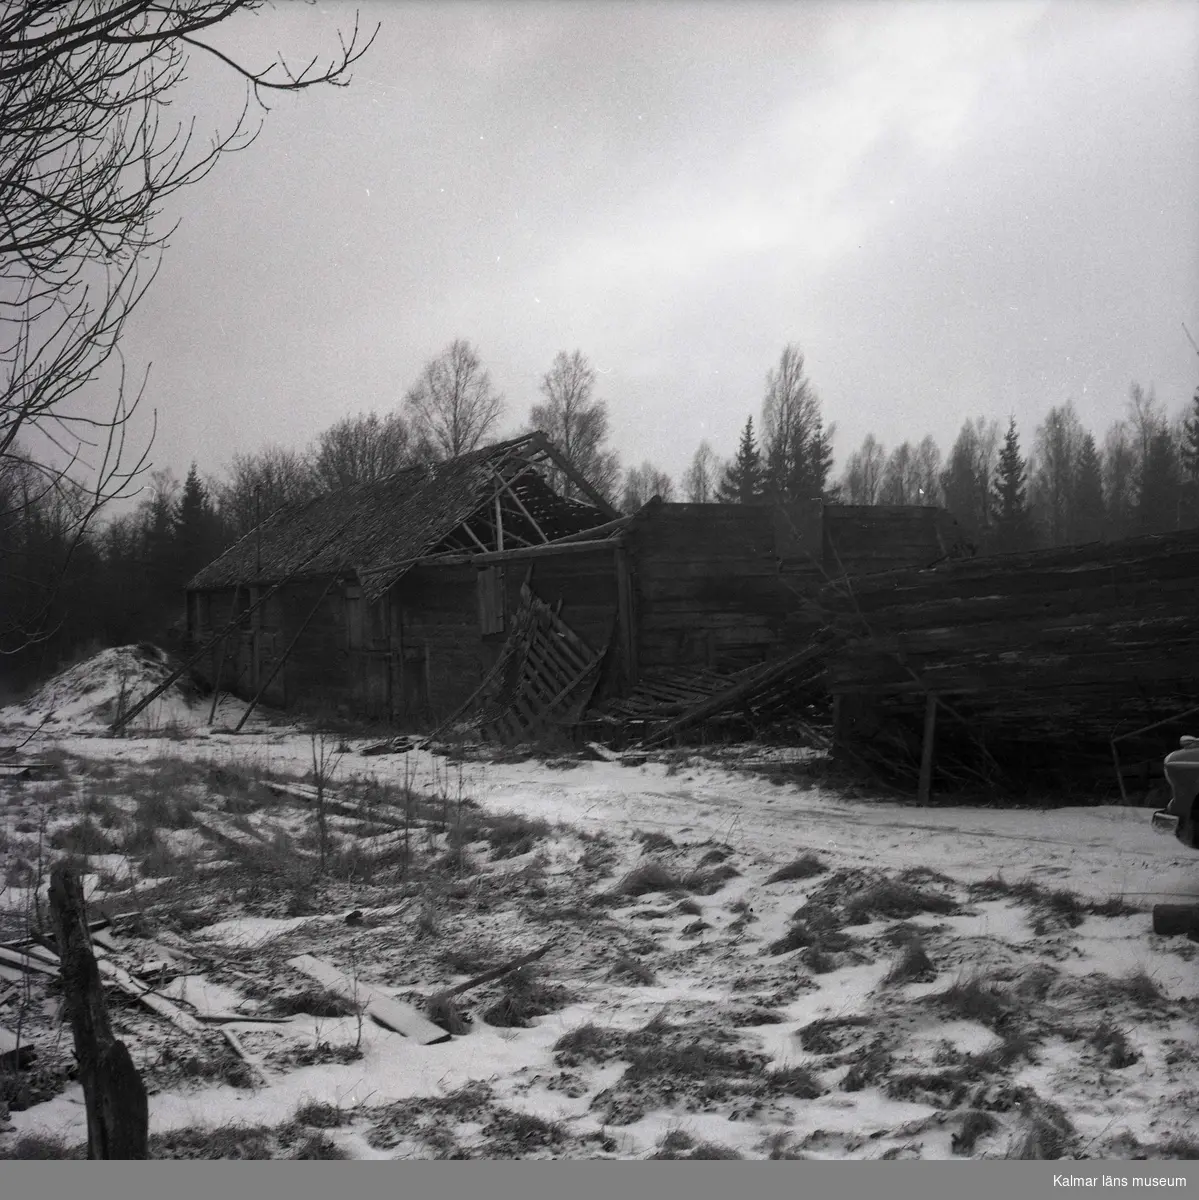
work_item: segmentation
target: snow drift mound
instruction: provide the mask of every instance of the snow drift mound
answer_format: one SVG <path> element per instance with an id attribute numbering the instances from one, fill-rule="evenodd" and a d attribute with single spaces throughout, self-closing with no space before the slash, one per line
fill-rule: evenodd
<path id="1" fill-rule="evenodd" d="M 106 726 L 163 683 L 176 666 L 164 651 L 146 642 L 105 650 L 58 673 L 22 703 L 1 711 L 0 718 L 23 725 L 46 723 L 52 726 L 77 728 Z M 130 729 L 151 731 L 173 726 L 191 727 L 206 721 L 207 711 L 197 686 L 184 674 L 131 723 Z"/>

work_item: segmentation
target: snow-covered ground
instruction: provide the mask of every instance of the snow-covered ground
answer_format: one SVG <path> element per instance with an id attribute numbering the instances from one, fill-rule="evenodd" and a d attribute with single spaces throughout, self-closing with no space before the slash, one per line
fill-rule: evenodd
<path id="1" fill-rule="evenodd" d="M 457 763 L 425 752 L 364 758 L 361 742 L 327 739 L 333 797 L 323 873 L 311 800 L 266 789 L 262 781 L 312 778 L 313 737 L 266 721 L 242 736 L 208 730 L 205 703 L 189 702 L 191 737 L 110 736 L 47 724 L 25 753 L 61 763 L 59 779 L 3 784 L 0 794 L 0 940 L 18 936 L 45 886 L 38 845 L 83 856 L 94 910 L 137 916 L 118 926 L 119 960 L 187 1013 L 245 1013 L 231 1028 L 253 1065 L 240 1062 L 215 1026 L 198 1041 L 114 992 L 113 1018 L 150 1088 L 151 1129 L 168 1155 L 198 1145 L 243 1154 L 343 1153 L 352 1157 L 467 1156 L 740 1157 L 1171 1156 L 1191 1155 L 1199 974 L 1193 942 L 1152 935 L 1149 910 L 1156 901 L 1199 899 L 1199 858 L 1151 831 L 1145 809 L 920 807 L 822 786 L 820 760 L 798 760 L 788 779 L 700 755 L 637 763 L 577 760 Z M 424 1046 L 354 1014 L 320 1015 L 288 958 L 314 953 L 360 981 L 421 1006 L 448 986 L 552 942 L 535 966 L 462 994 L 470 1025 L 450 1042 Z M 86 1135 L 80 1089 L 54 1073 L 70 1056 L 42 975 L 0 1006 L 0 1023 L 11 1030 L 20 999 L 24 1037 L 40 1049 L 42 1074 L 11 1113 L 0 1146 L 37 1132 L 77 1143 Z M 0 728 L 30 725 L 30 713 L 5 711 Z M 56 711 L 75 711 L 65 688 Z M 757 761 L 782 752 L 750 748 Z"/>

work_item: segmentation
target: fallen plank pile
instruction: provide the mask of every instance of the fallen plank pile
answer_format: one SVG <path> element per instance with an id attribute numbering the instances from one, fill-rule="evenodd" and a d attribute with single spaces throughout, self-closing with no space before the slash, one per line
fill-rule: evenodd
<path id="1" fill-rule="evenodd" d="M 657 672 L 645 678 L 629 696 L 607 701 L 580 723 L 581 730 L 593 740 L 648 749 L 722 727 L 749 734 L 784 716 L 796 720 L 813 705 L 819 705 L 824 697 L 824 668 L 829 644 L 826 638 L 816 637 L 801 649 L 781 659 L 725 675 L 709 670 Z"/>

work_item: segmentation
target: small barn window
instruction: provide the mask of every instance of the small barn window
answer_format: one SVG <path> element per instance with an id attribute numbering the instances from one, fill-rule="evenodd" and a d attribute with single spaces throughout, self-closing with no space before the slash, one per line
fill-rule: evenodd
<path id="1" fill-rule="evenodd" d="M 505 629 L 505 611 L 504 578 L 502 569 L 498 567 L 488 567 L 479 571 L 477 578 L 477 590 L 480 630 L 483 636 L 504 634 Z"/>

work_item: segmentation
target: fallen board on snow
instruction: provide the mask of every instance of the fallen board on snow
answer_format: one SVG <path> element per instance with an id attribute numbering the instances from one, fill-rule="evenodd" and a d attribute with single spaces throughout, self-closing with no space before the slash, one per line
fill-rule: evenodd
<path id="1" fill-rule="evenodd" d="M 315 980 L 330 991 L 356 1004 L 365 1004 L 365 1012 L 380 1025 L 412 1039 L 422 1045 L 439 1044 L 450 1040 L 450 1034 L 433 1023 L 413 1006 L 386 996 L 368 985 L 352 980 L 330 964 L 311 955 L 305 954 L 287 961 L 287 965 Z"/>
<path id="2" fill-rule="evenodd" d="M 60 973 L 57 965 L 51 964 L 39 957 L 35 957 L 4 949 L 0 949 L 0 964 L 11 966 L 27 973 L 39 973 L 56 976 Z"/>
<path id="3" fill-rule="evenodd" d="M 101 974 L 108 977 L 123 991 L 184 1032 L 194 1037 L 201 1036 L 203 1028 L 196 1019 L 154 992 L 123 969 L 105 958 L 97 958 L 96 964 Z"/>

